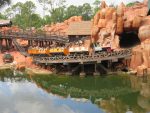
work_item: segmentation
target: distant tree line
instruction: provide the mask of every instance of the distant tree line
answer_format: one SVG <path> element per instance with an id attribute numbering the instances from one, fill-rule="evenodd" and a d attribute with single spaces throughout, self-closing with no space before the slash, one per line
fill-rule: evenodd
<path id="1" fill-rule="evenodd" d="M 0 13 L 0 18 L 3 19 L 11 19 L 14 25 L 16 25 L 24 29 L 32 27 L 39 28 L 44 25 L 46 24 L 50 24 L 60 22 L 62 22 L 67 19 L 73 16 L 82 16 L 83 18 L 83 20 L 91 20 L 95 14 L 99 9 L 100 3 L 102 1 L 98 0 L 94 0 L 96 1 L 92 5 L 88 3 L 85 3 L 82 5 L 77 6 L 73 5 L 67 6 L 66 1 L 64 0 L 38 0 L 38 1 L 41 5 L 43 9 L 43 17 L 40 15 L 36 13 L 36 5 L 31 1 L 27 1 L 24 3 L 19 2 L 15 4 L 10 6 L 6 9 L 4 14 Z M 10 2 L 10 0 L 1 0 L 0 3 L 0 7 L 4 6 L 5 4 L 9 4 Z M 46 15 L 45 16 L 45 12 L 47 12 L 50 14 Z"/>

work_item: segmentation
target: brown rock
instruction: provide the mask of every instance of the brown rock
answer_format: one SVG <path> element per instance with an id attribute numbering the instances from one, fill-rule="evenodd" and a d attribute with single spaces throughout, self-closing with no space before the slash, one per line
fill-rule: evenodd
<path id="1" fill-rule="evenodd" d="M 112 16 L 112 19 L 114 23 L 117 23 L 117 13 L 115 11 Z"/>
<path id="2" fill-rule="evenodd" d="M 115 13 L 115 8 L 111 7 L 110 7 L 106 9 L 105 18 L 107 20 L 113 19 L 112 18 L 114 11 Z"/>
<path id="3" fill-rule="evenodd" d="M 143 17 L 141 23 L 141 25 L 139 26 L 150 25 L 150 16 L 145 16 L 147 17 Z"/>
<path id="4" fill-rule="evenodd" d="M 105 19 L 106 9 L 107 8 L 104 8 L 100 10 L 100 19 Z"/>
<path id="5" fill-rule="evenodd" d="M 99 19 L 98 26 L 100 28 L 105 28 L 106 26 L 106 19 Z"/>
<path id="6" fill-rule="evenodd" d="M 101 5 L 100 8 L 102 9 L 107 7 L 107 5 L 105 1 L 101 1 Z"/>
<path id="7" fill-rule="evenodd" d="M 132 27 L 132 22 L 130 21 L 125 21 L 124 24 L 124 30 L 126 31 L 130 31 Z"/>
<path id="8" fill-rule="evenodd" d="M 141 41 L 143 41 L 147 39 L 150 39 L 150 25 L 146 25 L 141 27 L 140 26 L 139 33 L 139 37 Z"/>
<path id="9" fill-rule="evenodd" d="M 124 24 L 123 17 L 119 16 L 118 18 L 117 16 L 117 23 L 116 34 L 121 34 L 123 31 Z"/>
<path id="10" fill-rule="evenodd" d="M 92 36 L 94 36 L 98 34 L 100 30 L 101 29 L 97 26 L 94 26 L 92 29 Z"/>
<path id="11" fill-rule="evenodd" d="M 142 17 L 138 16 L 137 16 L 133 19 L 132 28 L 134 29 L 138 29 L 140 26 L 142 21 Z"/>
<path id="12" fill-rule="evenodd" d="M 97 12 L 95 16 L 94 17 L 94 26 L 98 25 L 98 24 L 100 17 L 100 12 Z"/>

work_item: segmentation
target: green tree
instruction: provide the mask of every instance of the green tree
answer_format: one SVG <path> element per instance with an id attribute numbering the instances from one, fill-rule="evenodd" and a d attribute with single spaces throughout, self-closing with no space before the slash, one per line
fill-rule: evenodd
<path id="1" fill-rule="evenodd" d="M 54 9 L 52 13 L 51 11 L 51 20 L 53 23 L 60 22 L 64 21 L 64 17 L 65 11 L 64 7 L 60 7 L 55 9 Z"/>
<path id="2" fill-rule="evenodd" d="M 129 3 L 125 6 L 129 7 L 133 6 L 137 3 L 139 2 L 132 2 L 130 3 Z"/>
<path id="3" fill-rule="evenodd" d="M 7 19 L 6 16 L 1 13 L 0 14 L 0 19 Z"/>
<path id="4" fill-rule="evenodd" d="M 63 0 L 38 0 L 40 4 L 41 2 L 43 5 L 43 10 L 44 8 L 49 11 L 51 16 L 51 20 L 53 23 L 60 22 L 65 19 L 64 18 L 65 3 L 67 1 Z"/>
<path id="5" fill-rule="evenodd" d="M 11 15 L 12 14 L 13 14 L 12 19 L 14 24 L 19 26 L 24 29 L 27 28 L 32 27 L 33 23 L 32 25 L 32 20 L 33 19 L 33 21 L 37 21 L 35 20 L 37 19 L 32 18 L 32 14 L 33 15 L 36 8 L 35 4 L 31 1 L 27 1 L 24 3 L 19 2 L 12 6 L 7 9 L 6 10 L 5 12 L 7 17 Z M 38 17 L 40 16 L 35 16 Z"/>
<path id="6" fill-rule="evenodd" d="M 42 22 L 43 20 L 44 25 L 47 24 L 51 24 L 51 16 L 50 15 L 46 15 L 44 16 Z"/>
<path id="7" fill-rule="evenodd" d="M 72 5 L 71 5 L 66 9 L 65 14 L 65 19 L 67 19 L 73 16 L 81 16 L 81 12 L 82 8 L 80 5 L 79 7 Z M 80 8 L 80 13 L 79 11 Z"/>
<path id="8" fill-rule="evenodd" d="M 0 8 L 6 5 L 6 4 L 10 4 L 11 0 L 0 0 Z"/>
<path id="9" fill-rule="evenodd" d="M 82 10 L 82 15 L 80 16 L 82 16 L 84 20 L 91 20 L 93 14 L 92 7 L 91 8 L 90 4 L 86 3 L 84 5 L 83 3 Z"/>
<path id="10" fill-rule="evenodd" d="M 94 8 L 94 16 L 99 9 L 100 7 L 101 0 L 95 0 L 94 4 L 93 2 Z"/>

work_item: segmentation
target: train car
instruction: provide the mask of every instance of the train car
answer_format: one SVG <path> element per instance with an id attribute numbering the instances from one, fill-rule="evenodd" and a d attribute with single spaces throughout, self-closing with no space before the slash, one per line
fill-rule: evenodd
<path id="1" fill-rule="evenodd" d="M 75 45 L 77 46 L 66 47 L 68 48 L 61 47 L 51 48 L 38 48 L 40 47 L 34 48 L 30 48 L 29 47 L 28 52 L 30 55 L 39 56 L 37 55 L 44 56 L 48 56 L 46 55 L 51 56 L 58 56 L 62 55 L 60 56 L 67 55 L 81 55 L 79 54 L 84 55 L 88 55 L 89 53 L 89 47 L 79 46 Z M 110 52 L 112 51 L 111 47 L 101 47 L 99 43 L 95 43 L 91 45 L 91 47 L 93 50 L 93 52 L 98 53 L 104 51 Z"/>

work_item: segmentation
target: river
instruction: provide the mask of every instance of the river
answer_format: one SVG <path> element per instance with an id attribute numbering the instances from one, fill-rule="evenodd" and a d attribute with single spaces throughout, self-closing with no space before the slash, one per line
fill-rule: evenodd
<path id="1" fill-rule="evenodd" d="M 139 78 L 134 76 L 124 75 L 118 76 L 96 77 L 89 77 L 81 78 L 77 76 L 72 77 L 60 76 L 52 76 L 40 75 L 36 76 L 22 75 L 14 76 L 10 74 L 8 76 L 0 75 L 0 113 L 146 113 L 150 112 L 150 81 L 149 77 L 145 78 Z"/>

